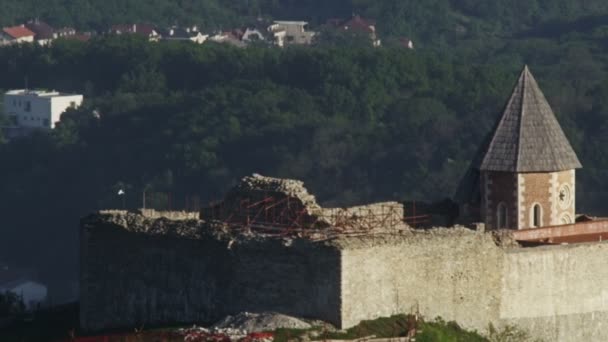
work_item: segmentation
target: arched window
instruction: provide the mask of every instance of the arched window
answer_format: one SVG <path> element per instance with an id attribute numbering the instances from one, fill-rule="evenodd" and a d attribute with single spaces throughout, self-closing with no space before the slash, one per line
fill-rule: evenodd
<path id="1" fill-rule="evenodd" d="M 502 202 L 498 204 L 497 209 L 497 214 L 496 212 L 497 220 L 496 219 L 497 224 L 496 227 L 499 229 L 503 229 L 507 228 L 508 224 L 507 208 L 506 203 Z"/>
<path id="2" fill-rule="evenodd" d="M 539 204 L 535 204 L 532 206 L 531 215 L 531 226 L 534 227 L 541 227 L 542 225 L 542 208 Z"/>

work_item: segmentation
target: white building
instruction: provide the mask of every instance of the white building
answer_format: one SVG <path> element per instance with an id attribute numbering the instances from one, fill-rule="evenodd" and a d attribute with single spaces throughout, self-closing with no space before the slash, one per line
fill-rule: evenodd
<path id="1" fill-rule="evenodd" d="M 37 282 L 26 279 L 21 279 L 1 284 L 0 285 L 0 293 L 13 293 L 21 298 L 25 306 L 26 310 L 31 311 L 45 304 L 47 297 L 47 287 Z"/>
<path id="2" fill-rule="evenodd" d="M 162 33 L 162 40 L 169 41 L 189 41 L 198 44 L 203 44 L 209 37 L 209 35 L 201 33 L 196 26 L 192 27 L 183 28 L 175 27 L 171 27 L 166 31 Z"/>
<path id="3" fill-rule="evenodd" d="M 83 96 L 75 94 L 66 94 L 53 91 L 49 92 L 45 91 L 27 90 L 12 90 L 5 93 L 4 100 L 4 113 L 12 121 L 15 126 L 23 128 L 44 128 L 53 129 L 63 113 L 69 108 L 77 108 L 83 103 Z"/>
<path id="4" fill-rule="evenodd" d="M 263 34 L 258 29 L 252 28 L 246 28 L 246 29 L 241 38 L 241 40 L 248 43 L 255 42 L 264 41 L 265 39 Z"/>
<path id="5" fill-rule="evenodd" d="M 316 33 L 311 31 L 306 30 L 308 22 L 302 21 L 274 21 L 274 23 L 267 29 L 273 36 L 276 45 L 280 47 L 290 44 L 307 45 L 311 44 Z"/>
<path id="6" fill-rule="evenodd" d="M 30 43 L 34 42 L 35 33 L 30 30 L 23 25 L 20 26 L 8 27 L 3 28 L 0 32 L 0 45 L 8 45 L 22 43 Z"/>

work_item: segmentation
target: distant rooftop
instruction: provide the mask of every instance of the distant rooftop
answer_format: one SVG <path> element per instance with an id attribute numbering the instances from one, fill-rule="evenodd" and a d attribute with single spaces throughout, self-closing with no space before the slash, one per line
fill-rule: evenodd
<path id="1" fill-rule="evenodd" d="M 53 90 L 50 91 L 46 90 L 21 89 L 20 89 L 16 89 L 18 90 L 10 90 L 5 93 L 7 95 L 27 95 L 39 97 L 54 97 L 71 96 L 75 96 L 80 94 L 78 94 L 64 93 Z"/>
<path id="2" fill-rule="evenodd" d="M 303 26 L 308 24 L 308 22 L 304 21 L 287 21 L 277 20 L 279 21 L 274 21 L 274 24 L 287 25 L 301 25 Z"/>
<path id="3" fill-rule="evenodd" d="M 25 37 L 33 36 L 36 34 L 24 26 L 12 26 L 14 27 L 9 27 L 3 28 L 3 32 L 8 35 L 14 39 L 17 39 Z"/>

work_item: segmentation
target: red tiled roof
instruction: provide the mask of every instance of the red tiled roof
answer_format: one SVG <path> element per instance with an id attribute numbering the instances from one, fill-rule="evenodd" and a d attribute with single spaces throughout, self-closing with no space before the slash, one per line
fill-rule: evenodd
<path id="1" fill-rule="evenodd" d="M 602 241 L 608 239 L 608 220 L 603 219 L 571 224 L 538 228 L 519 230 L 513 232 L 513 236 L 518 242 L 527 243 L 550 244 L 572 243 Z"/>
<path id="2" fill-rule="evenodd" d="M 125 24 L 119 24 L 115 25 L 112 25 L 110 31 L 114 33 L 134 33 L 134 30 L 133 25 Z"/>
<path id="3" fill-rule="evenodd" d="M 30 36 L 35 36 L 34 32 L 23 26 L 13 26 L 15 27 L 11 27 L 3 28 L 3 30 L 6 34 L 15 39 L 17 39 Z"/>
<path id="4" fill-rule="evenodd" d="M 152 37 L 156 31 L 155 27 L 151 25 L 147 24 L 121 24 L 117 25 L 112 25 L 110 31 L 115 34 L 120 33 L 125 34 L 125 33 L 142 35 L 146 37 Z"/>
<path id="5" fill-rule="evenodd" d="M 375 21 L 362 18 L 358 15 L 354 15 L 354 16 L 350 18 L 345 20 L 339 19 L 331 19 L 327 20 L 327 25 L 332 26 L 346 30 L 359 30 L 368 32 L 373 33 L 375 30 Z"/>
<path id="6" fill-rule="evenodd" d="M 136 28 L 135 34 L 136 33 L 141 34 L 148 37 L 153 35 L 155 31 L 155 30 L 154 26 L 147 24 L 136 24 L 135 28 Z"/>
<path id="7" fill-rule="evenodd" d="M 343 25 L 352 28 L 371 30 L 371 26 L 375 26 L 375 22 L 370 20 L 364 19 L 358 16 L 353 16 L 350 20 L 346 21 Z"/>

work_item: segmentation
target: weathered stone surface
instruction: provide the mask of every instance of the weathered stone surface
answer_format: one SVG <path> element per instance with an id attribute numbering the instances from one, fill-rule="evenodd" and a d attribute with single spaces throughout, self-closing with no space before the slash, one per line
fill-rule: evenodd
<path id="1" fill-rule="evenodd" d="M 479 329 L 486 326 L 489 321 L 497 322 L 501 298 L 498 290 L 501 286 L 501 275 L 503 250 L 495 245 L 494 240 L 490 234 L 481 234 L 465 229 L 439 229 L 426 232 L 419 232 L 392 240 L 362 237 L 354 243 L 348 239 L 341 243 L 342 249 L 342 285 L 342 327 L 355 326 L 360 320 L 393 315 L 399 313 L 415 313 L 418 309 L 423 316 L 430 318 L 440 316 L 448 320 L 455 320 L 465 326 Z"/>
<path id="2" fill-rule="evenodd" d="M 605 325 L 608 320 L 608 270 L 605 266 L 608 259 L 608 243 L 589 243 L 572 245 L 552 246 L 510 250 L 505 253 L 501 294 L 500 321 L 506 323 L 515 324 L 530 331 L 536 336 L 542 337 L 546 341 L 608 341 L 608 332 Z"/>
<path id="3" fill-rule="evenodd" d="M 608 283 L 608 270 L 603 266 L 608 258 L 608 243 L 598 243 L 528 248 L 521 248 L 503 234 L 478 233 L 462 230 L 440 229 L 424 233 L 416 232 L 393 239 L 385 237 L 369 237 L 340 239 L 341 256 L 342 326 L 347 327 L 357 324 L 359 320 L 418 310 L 427 318 L 440 316 L 446 320 L 454 320 L 466 328 L 486 331 L 490 322 L 496 326 L 514 325 L 529 332 L 532 337 L 547 341 L 608 341 L 608 332 L 604 327 L 608 314 L 606 287 Z"/>
<path id="4" fill-rule="evenodd" d="M 410 229 L 404 222 L 404 209 L 402 204 L 397 202 L 385 202 L 347 208 L 323 208 L 318 205 L 313 195 L 309 194 L 302 181 L 266 177 L 255 174 L 252 176 L 244 177 L 238 185 L 231 189 L 222 201 L 201 210 L 200 218 L 208 222 L 222 223 L 229 229 L 238 234 L 248 233 L 288 235 L 313 239 L 328 239 L 340 234 L 381 233 L 401 231 Z"/>
<path id="5" fill-rule="evenodd" d="M 258 313 L 243 312 L 233 316 L 228 316 L 219 322 L 213 325 L 212 328 L 217 329 L 226 329 L 226 328 L 242 330 L 249 332 L 258 332 L 273 331 L 280 328 L 295 329 L 308 329 L 312 327 L 311 324 L 300 319 L 282 314 L 270 312 Z"/>
<path id="6" fill-rule="evenodd" d="M 275 311 L 296 316 L 317 318 L 335 323 L 339 323 L 339 273 L 328 273 L 327 270 L 339 270 L 339 253 L 335 248 L 323 243 L 315 243 L 302 239 L 287 242 L 281 239 L 247 238 L 233 240 L 231 235 L 211 233 L 201 221 L 169 221 L 165 219 L 151 220 L 127 214 L 123 217 L 96 215 L 83 219 L 81 233 L 81 327 L 86 330 L 101 330 L 111 328 L 161 325 L 171 323 L 212 323 L 227 315 L 247 311 Z"/>
<path id="7" fill-rule="evenodd" d="M 604 266 L 608 256 L 608 243 L 528 248 L 521 248 L 504 232 L 483 233 L 463 228 L 440 229 L 360 236 L 342 236 L 325 242 L 314 242 L 304 238 L 281 239 L 259 236 L 236 238 L 231 234 L 212 233 L 201 221 L 182 221 L 150 220 L 127 213 L 125 217 L 97 215 L 82 221 L 81 321 L 83 328 L 91 330 L 182 322 L 211 323 L 227 315 L 247 311 L 253 312 L 272 311 L 301 317 L 322 319 L 343 328 L 351 327 L 361 320 L 418 310 L 427 318 L 442 317 L 447 320 L 457 320 L 463 327 L 484 331 L 490 322 L 497 326 L 514 324 L 547 341 L 608 341 L 608 331 L 602 327 L 608 316 L 608 303 L 605 289 L 608 284 L 608 270 Z"/>
<path id="8" fill-rule="evenodd" d="M 272 192 L 281 193 L 298 200 L 307 208 L 309 214 L 318 214 L 322 208 L 317 203 L 314 195 L 310 194 L 302 181 L 297 180 L 267 177 L 257 174 L 253 174 L 252 176 L 244 177 L 238 185 L 232 191 L 248 193 L 249 192 L 256 191 L 272 193 Z"/>

